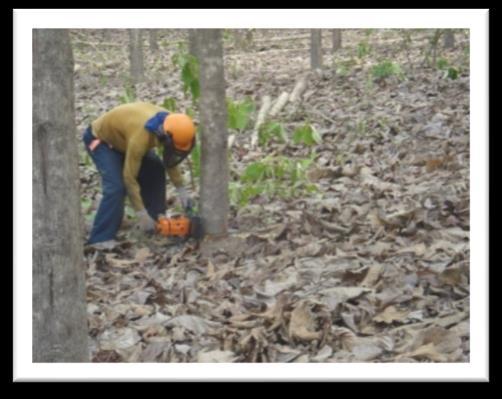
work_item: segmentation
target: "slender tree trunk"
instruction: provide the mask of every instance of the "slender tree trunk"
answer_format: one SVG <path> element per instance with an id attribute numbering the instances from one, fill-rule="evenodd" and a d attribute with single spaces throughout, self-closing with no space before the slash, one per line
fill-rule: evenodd
<path id="1" fill-rule="evenodd" d="M 454 32 L 450 29 L 448 29 L 444 31 L 444 38 L 443 45 L 445 49 L 450 49 L 454 48 L 455 43 Z"/>
<path id="2" fill-rule="evenodd" d="M 190 54 L 195 57 L 198 58 L 198 45 L 197 30 L 195 29 L 188 29 L 188 36 L 189 50 L 189 54 Z"/>
<path id="3" fill-rule="evenodd" d="M 89 362 L 87 322 L 80 205 L 78 161 L 75 122 L 73 80 L 73 60 L 68 31 L 60 29 L 33 29 L 33 36 L 33 228 L 33 362 Z"/>
<path id="4" fill-rule="evenodd" d="M 111 35 L 111 30 L 109 29 L 103 29 L 102 32 L 102 38 L 104 42 L 110 41 Z"/>
<path id="5" fill-rule="evenodd" d="M 241 50 L 245 49 L 245 43 L 244 30 L 242 29 L 234 29 L 230 32 L 232 32 L 234 44 L 234 48 L 238 50 L 240 49 Z"/>
<path id="6" fill-rule="evenodd" d="M 158 51 L 159 50 L 158 43 L 158 29 L 150 29 L 149 32 L 149 45 L 150 51 L 154 53 Z"/>
<path id="7" fill-rule="evenodd" d="M 342 30 L 340 29 L 333 29 L 332 43 L 332 51 L 334 52 L 337 50 L 342 48 Z"/>
<path id="8" fill-rule="evenodd" d="M 252 47 L 253 35 L 253 31 L 250 29 L 236 29 L 232 31 L 234 36 L 234 42 L 235 48 L 241 50 L 246 51 L 251 49 Z"/>
<path id="9" fill-rule="evenodd" d="M 443 33 L 444 32 L 440 29 L 435 29 L 432 35 L 430 36 L 428 46 L 426 50 L 423 65 L 427 64 L 430 66 L 435 66 L 436 64 L 437 52 L 438 43 L 440 38 Z M 430 59 L 431 53 L 432 55 L 432 62 Z"/>
<path id="10" fill-rule="evenodd" d="M 227 147 L 228 134 L 227 129 L 227 110 L 226 105 L 222 39 L 221 30 L 217 29 L 198 29 L 196 33 L 200 70 L 200 83 L 201 93 L 199 106 L 202 129 L 201 152 L 201 215 L 204 221 L 206 233 L 211 236 L 226 236 L 227 230 L 229 206 L 228 191 L 228 181 L 229 177 Z"/>
<path id="11" fill-rule="evenodd" d="M 144 78 L 144 61 L 143 54 L 142 33 L 142 29 L 129 29 L 129 49 L 130 71 L 130 76 L 133 83 L 141 82 Z"/>
<path id="12" fill-rule="evenodd" d="M 247 29 L 246 32 L 245 36 L 246 44 L 246 49 L 249 50 L 253 49 L 254 47 L 253 41 L 254 33 L 254 29 Z"/>
<path id="13" fill-rule="evenodd" d="M 322 38 L 320 29 L 311 29 L 311 69 L 314 70 L 322 68 Z"/>

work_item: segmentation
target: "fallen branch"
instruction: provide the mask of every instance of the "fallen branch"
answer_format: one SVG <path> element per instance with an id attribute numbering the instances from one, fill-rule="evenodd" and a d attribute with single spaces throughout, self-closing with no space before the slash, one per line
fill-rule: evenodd
<path id="1" fill-rule="evenodd" d="M 313 109 L 309 109 L 311 110 L 306 110 L 308 114 L 309 113 L 310 113 L 320 117 L 326 120 L 327 121 L 331 122 L 332 124 L 336 124 L 336 121 L 320 112 Z"/>
<path id="2" fill-rule="evenodd" d="M 232 147 L 235 141 L 235 134 L 231 134 L 233 135 L 229 135 L 227 143 L 227 147 L 229 151 Z"/>
<path id="3" fill-rule="evenodd" d="M 251 143 L 252 146 L 255 147 L 258 141 L 258 132 L 260 127 L 264 122 L 271 106 L 271 100 L 270 96 L 264 96 L 262 101 L 262 105 L 259 111 L 256 122 L 254 127 L 253 132 Z"/>
<path id="4" fill-rule="evenodd" d="M 79 45 L 88 46 L 95 48 L 99 46 L 119 47 L 123 47 L 123 45 L 118 43 L 104 42 L 93 42 L 78 40 L 80 41 L 74 40 L 71 42 L 75 45 Z"/>
<path id="5" fill-rule="evenodd" d="M 287 92 L 283 92 L 278 98 L 276 102 L 272 108 L 270 112 L 270 116 L 276 116 L 282 109 L 288 101 L 289 95 Z"/>
<path id="6" fill-rule="evenodd" d="M 352 230 L 351 228 L 346 228 L 333 223 L 328 222 L 321 220 L 323 219 L 317 219 L 318 223 L 327 230 L 332 232 L 346 234 L 350 234 Z"/>
<path id="7" fill-rule="evenodd" d="M 297 82 L 289 98 L 289 101 L 293 103 L 297 102 L 300 98 L 306 89 L 307 87 L 307 79 L 308 75 L 305 75 Z"/>

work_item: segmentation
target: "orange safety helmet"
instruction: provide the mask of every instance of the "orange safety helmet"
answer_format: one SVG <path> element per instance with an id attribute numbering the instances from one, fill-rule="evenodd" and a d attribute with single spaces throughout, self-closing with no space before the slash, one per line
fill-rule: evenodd
<path id="1" fill-rule="evenodd" d="M 166 133 L 170 133 L 172 137 L 175 148 L 179 150 L 186 151 L 190 150 L 194 139 L 196 129 L 194 124 L 192 120 L 188 115 L 180 113 L 171 113 L 165 118 L 163 126 Z"/>

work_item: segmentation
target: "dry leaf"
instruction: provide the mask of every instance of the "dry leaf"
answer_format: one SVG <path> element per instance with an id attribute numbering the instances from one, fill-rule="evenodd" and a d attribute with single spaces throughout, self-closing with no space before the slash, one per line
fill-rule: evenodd
<path id="1" fill-rule="evenodd" d="M 327 305 L 330 310 L 336 310 L 337 305 L 347 301 L 358 297 L 364 294 L 372 291 L 371 289 L 362 287 L 332 287 L 334 288 L 325 289 L 320 291 L 322 302 Z"/>
<path id="2" fill-rule="evenodd" d="M 368 271 L 364 279 L 361 283 L 362 288 L 363 287 L 373 287 L 378 281 L 383 270 L 383 265 L 379 264 L 377 264 L 369 267 Z"/>
<path id="3" fill-rule="evenodd" d="M 309 306 L 308 302 L 303 301 L 298 304 L 295 308 L 291 314 L 289 329 L 289 336 L 292 338 L 296 338 L 308 341 L 313 340 L 320 339 L 322 334 L 320 331 L 315 331 L 316 329 L 315 320 L 308 308 Z"/>
<path id="4" fill-rule="evenodd" d="M 227 351 L 213 350 L 215 351 L 203 352 L 199 352 L 197 356 L 197 362 L 202 363 L 231 363 L 236 361 L 238 357 L 231 351 Z"/>
<path id="5" fill-rule="evenodd" d="M 216 274 L 214 265 L 213 264 L 210 259 L 209 261 L 208 259 L 208 263 L 206 277 L 211 280 L 213 280 Z"/>
<path id="6" fill-rule="evenodd" d="M 152 253 L 149 248 L 145 247 L 140 249 L 136 252 L 135 258 L 135 262 L 136 261 L 140 263 L 144 263 L 148 257 L 152 256 Z"/>
<path id="7" fill-rule="evenodd" d="M 118 259 L 117 260 L 116 255 L 109 253 L 111 254 L 107 254 L 106 253 L 105 258 L 109 265 L 116 268 L 126 268 L 130 266 L 135 263 L 137 263 L 136 260 L 128 260 Z"/>
<path id="8" fill-rule="evenodd" d="M 129 328 L 121 328 L 117 329 L 109 329 L 103 332 L 103 333 L 99 338 L 99 342 L 101 349 L 108 350 L 112 350 L 125 349 L 134 346 L 141 338 L 136 330 Z"/>
<path id="9" fill-rule="evenodd" d="M 198 316 L 186 315 L 182 315 L 174 317 L 163 324 L 167 327 L 182 327 L 186 329 L 191 331 L 196 334 L 203 334 L 207 332 L 211 328 L 215 328 L 219 326 L 219 324 L 202 318 Z"/>
<path id="10" fill-rule="evenodd" d="M 403 310 L 399 310 L 394 306 L 387 306 L 385 310 L 373 318 L 374 321 L 389 324 L 393 323 L 395 321 L 403 321 L 407 317 L 409 312 Z"/>

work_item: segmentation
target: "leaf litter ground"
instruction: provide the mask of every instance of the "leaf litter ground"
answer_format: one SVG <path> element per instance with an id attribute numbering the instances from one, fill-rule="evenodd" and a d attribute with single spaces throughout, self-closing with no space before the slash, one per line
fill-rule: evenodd
<path id="1" fill-rule="evenodd" d="M 97 362 L 469 362 L 469 69 L 463 57 L 469 38 L 460 36 L 455 49 L 441 53 L 451 63 L 462 67 L 458 80 L 447 79 L 440 69 L 420 66 L 430 31 L 413 31 L 414 44 L 404 50 L 398 32 L 353 30 L 344 32 L 344 47 L 335 54 L 333 67 L 309 75 L 307 88 L 298 107 L 286 106 L 275 119 L 291 130 L 309 121 L 321 135 L 322 143 L 311 147 L 271 141 L 264 147 L 251 146 L 251 132 L 245 129 L 232 144 L 231 169 L 236 176 L 249 164 L 273 153 L 297 159 L 315 155 L 307 177 L 317 188 L 316 193 L 289 199 L 258 197 L 242 208 L 231 207 L 229 238 L 222 242 L 175 242 L 159 237 L 143 237 L 133 230 L 130 216 L 125 219 L 115 247 L 99 251 L 86 249 L 88 314 L 92 359 Z M 250 97 L 258 107 L 263 96 L 277 97 L 284 91 L 292 91 L 298 78 L 308 72 L 308 38 L 302 30 L 256 31 L 253 51 L 240 51 L 229 38 L 225 38 L 227 95 L 235 100 Z M 72 34 L 76 65 L 75 78 L 78 128 L 81 132 L 94 117 L 119 104 L 127 69 L 127 35 L 125 31 L 74 30 Z M 181 30 L 160 33 L 160 53 L 144 52 L 148 80 L 137 85 L 138 99 L 161 104 L 166 97 L 174 97 L 182 110 L 191 105 L 183 94 L 178 72 L 170 60 L 183 36 Z M 86 235 L 100 198 L 98 173 L 82 152 L 80 168 Z M 368 78 L 372 66 L 384 58 L 401 63 L 407 79 L 393 77 L 376 82 Z M 369 37 L 372 51 L 363 59 L 357 57 L 357 44 Z M 168 186 L 168 205 L 177 206 L 173 188 Z M 303 38 L 287 41 L 280 38 L 303 34 Z M 330 51 L 325 51 L 325 62 L 332 59 Z"/>

